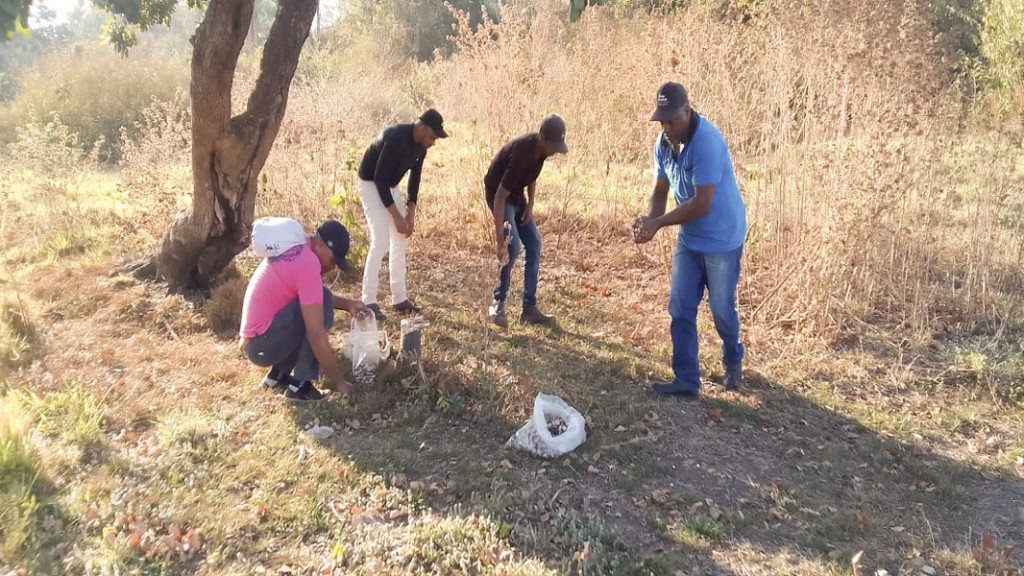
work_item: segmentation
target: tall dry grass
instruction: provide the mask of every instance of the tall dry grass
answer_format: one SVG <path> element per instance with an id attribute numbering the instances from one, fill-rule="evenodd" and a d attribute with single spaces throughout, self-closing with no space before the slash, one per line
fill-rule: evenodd
<path id="1" fill-rule="evenodd" d="M 931 29 L 927 2 L 851 4 L 830 1 L 777 7 L 764 22 L 752 26 L 695 9 L 672 17 L 621 21 L 612 9 L 589 10 L 577 25 L 567 25 L 554 2 L 530 17 L 514 12 L 474 33 L 462 27 L 459 54 L 436 66 L 438 102 L 489 151 L 532 126 L 545 112 L 558 111 L 568 120 L 571 153 L 564 169 L 567 181 L 556 204 L 592 212 L 592 227 L 624 226 L 630 215 L 643 211 L 650 184 L 650 150 L 658 128 L 648 121 L 656 87 L 670 79 L 687 85 L 694 107 L 721 129 L 731 147 L 748 207 L 750 231 L 741 297 L 749 322 L 792 328 L 833 337 L 868 322 L 888 324 L 922 337 L 946 330 L 994 326 L 1014 321 L 1011 313 L 1022 278 L 1016 268 L 1021 244 L 1019 224 L 1010 222 L 1024 186 L 1011 146 L 957 131 L 958 99 L 953 97 L 941 40 Z M 660 242 L 661 260 L 668 263 L 671 242 Z M 474 159 L 474 173 L 483 174 L 486 155 Z"/>
<path id="2" fill-rule="evenodd" d="M 697 7 L 671 16 L 629 16 L 613 6 L 589 8 L 577 24 L 566 22 L 563 1 L 539 0 L 528 10 L 506 8 L 499 23 L 487 22 L 474 30 L 461 14 L 456 55 L 427 64 L 409 63 L 371 39 L 331 43 L 330 38 L 308 46 L 291 92 L 287 115 L 260 182 L 258 214 L 287 214 L 310 225 L 328 216 L 346 218 L 359 231 L 362 215 L 355 192 L 355 169 L 367 143 L 385 124 L 411 120 L 427 105 L 443 111 L 453 136 L 428 154 L 418 235 L 486 254 L 491 233 L 482 201 L 482 178 L 492 154 L 507 140 L 533 129 L 544 114 L 555 111 L 568 120 L 570 155 L 550 162 L 541 185 L 546 244 L 568 260 L 595 259 L 594 247 L 620 237 L 623 247 L 603 259 L 625 267 L 626 225 L 645 208 L 651 184 L 650 152 L 659 127 L 648 121 L 656 87 L 670 79 L 685 83 L 695 108 L 725 134 L 736 164 L 750 224 L 740 298 L 746 325 L 797 331 L 831 339 L 881 325 L 922 340 L 948 331 L 1016 329 L 1024 245 L 1019 214 L 1024 190 L 1019 147 L 997 135 L 962 129 L 962 100 L 953 93 L 948 49 L 932 28 L 930 7 L 925 0 L 852 4 L 838 1 L 778 3 L 761 19 L 747 21 Z M 668 270 L 673 237 L 665 232 L 647 253 Z M 128 165 L 145 166 L 155 162 L 154 153 L 128 148 Z M 236 81 L 239 104 L 253 76 L 251 65 Z"/>

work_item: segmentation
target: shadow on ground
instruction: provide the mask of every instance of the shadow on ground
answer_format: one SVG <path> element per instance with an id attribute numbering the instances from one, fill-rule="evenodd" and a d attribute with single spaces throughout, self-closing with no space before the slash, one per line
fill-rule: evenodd
<path id="1" fill-rule="evenodd" d="M 518 357 L 514 371 L 550 378 L 534 388 L 560 393 L 589 419 L 588 441 L 570 456 L 548 461 L 506 449 L 503 444 L 522 422 L 488 411 L 478 397 L 459 409 L 437 407 L 438 390 L 401 386 L 416 371 L 399 369 L 357 398 L 345 418 L 390 414 L 392 425 L 351 431 L 326 441 L 339 454 L 387 479 L 399 474 L 445 487 L 439 491 L 425 491 L 425 503 L 443 514 L 484 514 L 510 527 L 512 539 L 522 550 L 564 573 L 655 574 L 693 573 L 731 575 L 751 564 L 785 563 L 773 573 L 825 573 L 848 564 L 859 550 L 863 568 L 905 572 L 909 564 L 938 565 L 980 543 L 980 534 L 990 532 L 999 545 L 1024 541 L 1024 530 L 1012 503 L 1024 502 L 1024 483 L 938 455 L 925 440 L 909 441 L 877 434 L 857 422 L 772 381 L 750 374 L 743 392 L 725 392 L 710 382 L 700 403 L 655 398 L 636 377 L 637 369 L 627 358 L 628 350 L 560 329 L 519 328 L 491 336 L 485 346 L 492 363 L 501 364 L 507 353 Z M 299 426 L 330 415 L 331 406 L 294 411 Z M 452 366 L 427 363 L 432 378 L 444 379 Z M 957 574 L 957 567 L 946 565 L 944 573 Z"/>

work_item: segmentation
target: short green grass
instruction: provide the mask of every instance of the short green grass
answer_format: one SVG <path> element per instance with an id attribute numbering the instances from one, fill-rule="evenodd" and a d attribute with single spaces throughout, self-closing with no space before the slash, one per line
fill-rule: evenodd
<path id="1" fill-rule="evenodd" d="M 701 515 L 694 515 L 669 527 L 669 539 L 695 551 L 705 551 L 710 547 L 713 541 L 720 540 L 727 536 L 728 530 L 724 524 L 709 517 Z"/>

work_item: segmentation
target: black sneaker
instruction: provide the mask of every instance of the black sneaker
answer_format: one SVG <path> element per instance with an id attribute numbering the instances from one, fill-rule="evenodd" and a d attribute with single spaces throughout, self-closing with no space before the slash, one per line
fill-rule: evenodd
<path id="1" fill-rule="evenodd" d="M 297 402 L 312 401 L 318 401 L 323 399 L 325 395 L 314 387 L 310 381 L 304 381 L 302 382 L 294 382 L 288 386 L 285 392 L 285 396 L 288 400 Z"/>
<path id="2" fill-rule="evenodd" d="M 699 392 L 686 389 L 680 387 L 674 382 L 671 381 L 667 382 L 655 382 L 651 383 L 651 388 L 653 392 L 662 397 L 676 397 L 688 401 L 695 401 L 699 400 Z"/>
<path id="3" fill-rule="evenodd" d="M 401 302 L 393 305 L 392 308 L 394 311 L 402 313 L 417 313 L 421 312 L 421 307 L 415 304 L 408 299 Z"/>
<path id="4" fill-rule="evenodd" d="M 366 305 L 374 314 L 375 318 L 378 323 L 383 322 L 386 318 L 385 314 L 381 310 L 377 303 L 376 303 Z"/>
<path id="5" fill-rule="evenodd" d="M 292 378 L 286 374 L 281 374 L 277 368 L 272 367 L 264 377 L 261 384 L 264 389 L 271 390 L 278 392 L 284 391 L 285 388 L 292 382 Z"/>

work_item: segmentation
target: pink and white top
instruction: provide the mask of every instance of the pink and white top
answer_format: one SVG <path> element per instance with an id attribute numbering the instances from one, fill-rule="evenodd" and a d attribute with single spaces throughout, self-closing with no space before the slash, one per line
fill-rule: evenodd
<path id="1" fill-rule="evenodd" d="M 263 334 L 270 326 L 276 314 L 298 297 L 300 306 L 323 304 L 323 287 L 320 262 L 312 248 L 312 241 L 310 237 L 304 245 L 296 247 L 277 257 L 264 259 L 258 267 L 250 280 L 246 292 L 243 305 L 240 334 L 245 338 L 252 338 Z"/>

